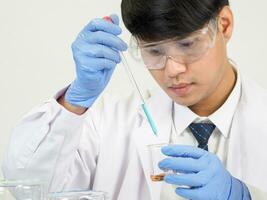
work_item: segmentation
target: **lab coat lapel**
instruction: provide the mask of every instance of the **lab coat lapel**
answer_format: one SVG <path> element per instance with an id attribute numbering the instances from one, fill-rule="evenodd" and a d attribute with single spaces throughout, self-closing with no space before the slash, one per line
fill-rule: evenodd
<path id="1" fill-rule="evenodd" d="M 243 103 L 247 102 L 246 95 L 246 91 L 245 91 L 243 78 L 239 72 L 239 76 L 241 76 L 241 94 L 240 98 L 239 103 L 234 114 L 230 130 L 228 148 L 226 167 L 231 173 L 231 174 L 237 178 L 241 179 L 243 172 L 244 174 L 242 164 L 243 156 L 242 152 L 245 152 L 242 145 L 242 141 L 245 137 L 244 133 L 246 132 L 246 125 L 250 123 L 248 122 L 244 123 L 242 115 L 243 116 L 250 112 L 248 111 L 247 110 L 247 106 Z M 245 113 L 242 112 L 245 110 Z"/>
<path id="2" fill-rule="evenodd" d="M 233 120 L 229 139 L 228 150 L 228 154 L 227 158 L 226 167 L 231 173 L 231 174 L 237 178 L 241 178 L 242 174 L 242 168 L 241 163 L 242 165 L 241 159 L 242 161 L 242 148 L 240 140 L 243 137 L 239 134 L 242 132 L 242 124 L 240 124 L 238 118 L 239 118 L 237 113 L 234 117 Z"/>
<path id="3" fill-rule="evenodd" d="M 149 186 L 150 193 L 153 200 L 158 200 L 160 197 L 162 182 L 152 182 L 150 178 L 151 166 L 150 157 L 147 145 L 153 144 L 164 143 L 168 143 L 170 138 L 172 118 L 171 114 L 172 102 L 166 94 L 161 91 L 151 97 L 147 102 L 147 107 L 155 123 L 158 130 L 158 136 L 154 135 L 142 109 L 140 109 L 140 113 L 141 123 L 139 127 L 135 131 L 134 129 L 133 135 L 142 166 L 143 168 L 146 180 Z"/>

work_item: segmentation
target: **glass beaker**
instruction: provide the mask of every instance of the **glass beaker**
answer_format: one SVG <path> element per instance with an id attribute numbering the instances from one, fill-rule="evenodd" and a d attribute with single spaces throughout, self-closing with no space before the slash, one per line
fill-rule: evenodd
<path id="1" fill-rule="evenodd" d="M 152 144 L 147 146 L 150 154 L 150 166 L 151 170 L 150 173 L 150 177 L 152 181 L 161 181 L 163 180 L 165 175 L 167 171 L 165 171 L 161 170 L 158 166 L 158 163 L 164 159 L 168 157 L 161 152 L 161 148 L 168 145 L 167 143 L 162 143 L 164 144 Z"/>
<path id="2" fill-rule="evenodd" d="M 164 176 L 168 174 L 173 174 L 177 175 L 182 174 L 178 172 L 173 170 L 164 170 L 160 169 L 158 165 L 160 161 L 164 160 L 164 159 L 169 157 L 165 155 L 161 152 L 162 147 L 170 145 L 175 145 L 171 143 L 164 143 L 162 144 L 152 144 L 147 146 L 149 150 L 150 154 L 150 162 L 151 168 L 150 177 L 152 181 L 162 181 L 164 180 Z M 191 187 L 184 185 L 175 185 L 175 188 L 179 187 L 181 188 L 185 188 L 187 189 Z"/>
<path id="3" fill-rule="evenodd" d="M 52 193 L 48 194 L 48 200 L 106 200 L 107 196 L 105 192 L 97 191 L 93 191 L 89 190 L 91 191 L 70 191 L 60 192 Z"/>
<path id="4" fill-rule="evenodd" d="M 44 198 L 44 190 L 43 183 L 39 181 L 25 180 L 2 180 L 4 181 L 0 181 L 0 199 L 3 200 L 43 200 Z"/>

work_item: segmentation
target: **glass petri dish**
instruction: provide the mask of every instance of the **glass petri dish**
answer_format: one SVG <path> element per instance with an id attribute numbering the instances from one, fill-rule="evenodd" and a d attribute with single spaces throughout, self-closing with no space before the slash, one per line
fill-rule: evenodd
<path id="1" fill-rule="evenodd" d="M 94 191 L 90 190 L 88 191 L 68 191 L 52 193 L 48 194 L 48 200 L 105 200 L 107 199 L 107 195 L 105 192 L 99 191 Z"/>
<path id="2" fill-rule="evenodd" d="M 3 200 L 43 200 L 44 198 L 44 183 L 39 181 L 33 180 L 3 180 L 1 181 L 0 182 L 0 199 Z"/>

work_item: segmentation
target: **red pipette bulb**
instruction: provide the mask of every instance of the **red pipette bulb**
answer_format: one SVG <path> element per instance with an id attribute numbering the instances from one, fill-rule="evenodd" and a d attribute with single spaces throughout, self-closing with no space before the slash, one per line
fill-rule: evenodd
<path id="1" fill-rule="evenodd" d="M 112 18 L 108 16 L 104 16 L 106 17 L 103 17 L 103 19 L 109 22 L 113 23 Z"/>

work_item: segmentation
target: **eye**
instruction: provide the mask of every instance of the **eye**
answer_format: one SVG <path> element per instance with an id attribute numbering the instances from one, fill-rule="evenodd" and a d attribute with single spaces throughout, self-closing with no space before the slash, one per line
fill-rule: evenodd
<path id="1" fill-rule="evenodd" d="M 179 42 L 179 46 L 183 48 L 189 48 L 193 46 L 194 45 L 194 41 L 181 41 L 183 42 Z"/>
<path id="2" fill-rule="evenodd" d="M 146 53 L 153 56 L 159 56 L 163 54 L 164 54 L 161 49 L 155 48 L 149 48 L 144 51 L 148 52 Z"/>
<path id="3" fill-rule="evenodd" d="M 159 50 L 153 49 L 151 51 L 150 49 L 150 54 L 155 55 L 160 55 L 161 53 Z"/>
<path id="4" fill-rule="evenodd" d="M 197 36 L 196 38 L 184 40 L 178 42 L 178 47 L 182 48 L 186 48 L 186 49 L 195 47 L 200 41 L 200 40 Z"/>

